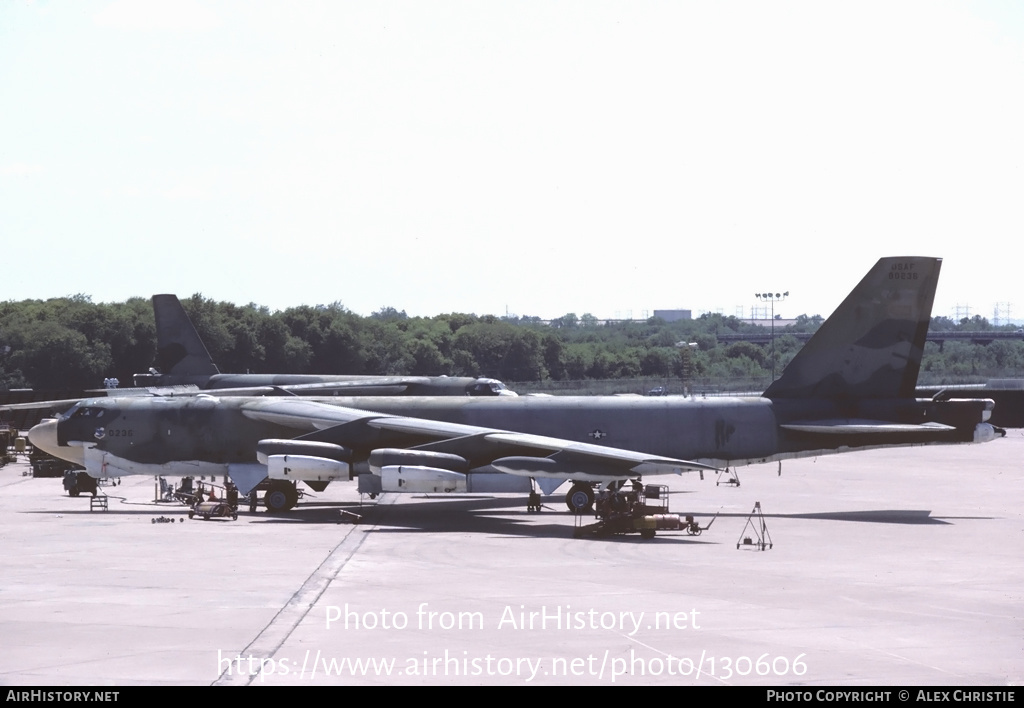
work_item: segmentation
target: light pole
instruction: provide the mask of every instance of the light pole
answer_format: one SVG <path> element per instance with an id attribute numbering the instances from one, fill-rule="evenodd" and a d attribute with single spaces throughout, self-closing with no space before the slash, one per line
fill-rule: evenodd
<path id="1" fill-rule="evenodd" d="M 759 300 L 771 303 L 771 333 L 770 337 L 771 341 L 771 351 L 770 355 L 771 361 L 771 379 L 773 383 L 775 379 L 775 358 L 774 335 L 774 323 L 775 319 L 774 308 L 775 301 L 784 301 L 790 293 L 787 291 L 783 293 L 775 293 L 769 292 L 759 293 L 755 293 L 755 297 Z"/>
<path id="2" fill-rule="evenodd" d="M 682 361 L 682 370 L 683 392 L 684 396 L 688 394 L 687 380 L 691 377 L 692 361 L 692 352 L 698 348 L 698 343 L 692 342 L 681 341 L 675 343 L 675 347 L 679 350 Z"/>

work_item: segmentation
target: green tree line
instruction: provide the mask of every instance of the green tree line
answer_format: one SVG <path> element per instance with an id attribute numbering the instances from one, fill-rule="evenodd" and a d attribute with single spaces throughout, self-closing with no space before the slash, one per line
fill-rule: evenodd
<path id="1" fill-rule="evenodd" d="M 535 317 L 502 317 L 456 313 L 417 318 L 390 307 L 364 317 L 353 313 L 340 304 L 301 306 L 271 313 L 267 307 L 219 302 L 196 294 L 182 302 L 221 372 L 489 376 L 511 383 L 648 378 L 706 387 L 767 386 L 773 369 L 778 374 L 803 344 L 794 334 L 816 330 L 823 318 L 801 315 L 793 325 L 777 328 L 774 346 L 743 341 L 724 343 L 717 338 L 723 334 L 763 334 L 765 329 L 734 318 L 710 313 L 695 319 L 669 323 L 659 319 L 606 323 L 589 314 L 570 313 L 546 323 Z M 110 376 L 129 386 L 132 376 L 155 365 L 156 336 L 151 301 L 137 297 L 122 303 L 93 303 L 87 295 L 49 299 L 0 302 L 0 388 L 95 388 Z M 927 346 L 922 371 L 923 383 L 951 383 L 973 379 L 1020 376 L 1024 368 L 1024 341 L 1008 340 L 982 345 L 959 341 Z M 933 331 L 997 329 L 980 317 L 955 322 L 941 317 L 932 319 Z"/>

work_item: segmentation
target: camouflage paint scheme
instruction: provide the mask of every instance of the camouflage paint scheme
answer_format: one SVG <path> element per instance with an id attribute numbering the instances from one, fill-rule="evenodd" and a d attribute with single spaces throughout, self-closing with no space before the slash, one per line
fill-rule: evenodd
<path id="1" fill-rule="evenodd" d="M 194 386 L 202 390 L 232 389 L 232 395 L 281 395 L 280 387 L 286 388 L 285 393 L 297 395 L 457 395 L 516 395 L 495 379 L 470 377 L 424 376 L 319 375 L 315 374 L 225 374 L 220 372 L 177 297 L 172 294 L 159 294 L 152 297 L 157 333 L 157 363 L 162 373 L 152 372 L 134 375 L 134 386 L 147 388 Z"/>
<path id="2" fill-rule="evenodd" d="M 377 480 L 405 464 L 409 475 L 435 473 L 447 480 L 434 491 L 471 490 L 473 477 L 608 483 L 650 475 L 716 468 L 884 446 L 988 441 L 1003 433 L 986 422 L 993 404 L 987 399 L 946 400 L 913 398 L 941 259 L 910 257 L 881 259 L 761 397 L 738 398 L 634 397 L 532 397 L 270 398 L 203 396 L 188 398 L 102 399 L 82 401 L 56 422 L 39 426 L 29 436 L 46 451 L 84 464 L 92 475 L 230 473 L 243 492 L 269 473 L 272 479 L 304 479 L 322 484 L 367 468 Z"/>

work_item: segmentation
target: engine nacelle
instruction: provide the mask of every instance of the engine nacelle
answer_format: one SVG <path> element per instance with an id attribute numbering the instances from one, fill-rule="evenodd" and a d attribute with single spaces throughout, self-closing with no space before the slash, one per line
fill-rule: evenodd
<path id="1" fill-rule="evenodd" d="M 349 466 L 346 462 L 325 458 L 306 455 L 282 454 L 267 456 L 267 475 L 270 479 L 274 479 L 329 482 L 349 478 Z"/>
<path id="2" fill-rule="evenodd" d="M 257 445 L 257 460 L 263 464 L 268 464 L 268 459 L 272 456 L 280 455 L 293 456 L 305 456 L 325 459 L 348 463 L 353 459 L 352 451 L 342 446 L 324 442 L 282 439 L 263 439 Z"/>
<path id="3" fill-rule="evenodd" d="M 467 478 L 465 474 L 443 469 L 421 466 L 389 465 L 383 467 L 380 472 L 382 491 L 386 492 L 423 493 L 454 493 L 467 491 Z"/>
<path id="4" fill-rule="evenodd" d="M 397 448 L 381 448 L 371 451 L 368 461 L 368 467 L 373 474 L 381 475 L 384 468 L 396 466 L 429 468 L 459 473 L 464 475 L 468 470 L 468 463 L 466 459 L 458 455 L 426 451 L 421 451 Z"/>

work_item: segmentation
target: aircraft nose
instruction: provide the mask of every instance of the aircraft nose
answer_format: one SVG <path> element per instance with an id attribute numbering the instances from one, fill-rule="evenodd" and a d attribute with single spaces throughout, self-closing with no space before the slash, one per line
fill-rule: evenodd
<path id="1" fill-rule="evenodd" d="M 79 464 L 84 464 L 84 453 L 81 447 L 60 446 L 58 439 L 58 419 L 45 419 L 29 430 L 28 435 L 29 440 L 33 446 L 55 457 Z"/>
<path id="2" fill-rule="evenodd" d="M 34 447 L 38 448 L 51 455 L 56 456 L 55 450 L 59 447 L 57 439 L 57 419 L 44 419 L 29 430 L 28 435 L 29 440 Z"/>

